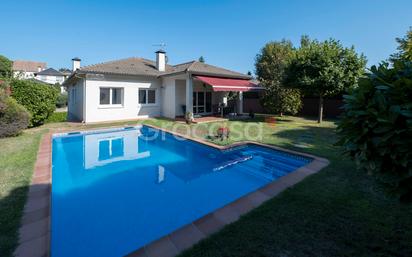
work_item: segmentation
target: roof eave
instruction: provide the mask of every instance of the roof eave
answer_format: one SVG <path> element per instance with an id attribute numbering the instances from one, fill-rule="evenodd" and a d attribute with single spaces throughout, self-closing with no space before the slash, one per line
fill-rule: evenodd
<path id="1" fill-rule="evenodd" d="M 139 74 L 121 73 L 109 72 L 95 71 L 77 70 L 74 72 L 64 81 L 62 85 L 64 86 L 70 82 L 76 75 L 96 74 L 111 75 L 115 75 L 132 76 L 140 76 L 157 78 L 158 76 L 159 75 L 145 74 Z"/>
<path id="2" fill-rule="evenodd" d="M 96 74 L 113 75 L 118 75 L 135 76 L 141 76 L 154 77 L 158 77 L 158 75 L 156 74 L 138 73 L 132 73 L 114 72 L 110 72 L 96 71 L 92 71 L 78 70 L 79 72 L 79 74 Z"/>
<path id="3" fill-rule="evenodd" d="M 226 78 L 243 79 L 248 80 L 252 79 L 252 77 L 247 75 L 236 75 L 215 73 L 201 72 L 191 71 L 183 70 L 185 71 L 173 72 L 158 75 L 158 77 L 166 77 L 178 75 L 187 73 L 193 75 L 197 75 L 202 76 L 200 75 L 207 76 L 212 76 L 217 77 Z"/>
<path id="4" fill-rule="evenodd" d="M 240 75 L 230 74 L 224 74 L 216 73 L 202 72 L 190 71 L 188 72 L 192 75 L 196 75 L 203 76 L 201 75 L 207 76 L 211 76 L 225 78 L 230 78 L 241 79 L 248 80 L 252 79 L 252 77 L 247 75 L 239 74 Z"/>

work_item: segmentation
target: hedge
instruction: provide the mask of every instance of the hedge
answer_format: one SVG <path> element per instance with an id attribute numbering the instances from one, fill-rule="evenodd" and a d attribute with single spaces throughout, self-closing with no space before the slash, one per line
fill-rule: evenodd
<path id="1" fill-rule="evenodd" d="M 12 93 L 12 97 L 16 99 L 18 103 L 24 106 L 31 114 L 31 119 L 29 125 L 31 127 L 42 125 L 45 121 L 55 110 L 58 93 L 53 87 L 46 84 L 38 83 L 33 81 L 23 80 L 13 80 L 11 83 Z"/>
<path id="2" fill-rule="evenodd" d="M 14 136 L 19 134 L 24 129 L 28 127 L 30 116 L 29 112 L 21 105 L 17 103 L 17 101 L 12 98 L 8 96 L 7 92 L 4 88 L 0 88 L 0 137 Z"/>
<path id="3" fill-rule="evenodd" d="M 45 123 L 52 123 L 63 122 L 67 121 L 67 112 L 55 112 L 50 116 L 49 116 Z"/>

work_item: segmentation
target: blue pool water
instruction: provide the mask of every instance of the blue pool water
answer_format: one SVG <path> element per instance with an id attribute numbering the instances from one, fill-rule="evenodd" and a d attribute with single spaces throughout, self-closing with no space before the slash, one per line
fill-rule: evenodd
<path id="1" fill-rule="evenodd" d="M 235 200 L 308 163 L 310 159 L 254 145 L 245 146 L 222 151 L 188 140 L 184 141 L 166 133 L 157 137 L 159 131 L 148 127 L 127 128 L 109 132 L 57 136 L 53 138 L 52 170 L 53 174 L 52 195 L 52 229 L 51 252 L 53 257 L 94 256 L 123 256 Z"/>

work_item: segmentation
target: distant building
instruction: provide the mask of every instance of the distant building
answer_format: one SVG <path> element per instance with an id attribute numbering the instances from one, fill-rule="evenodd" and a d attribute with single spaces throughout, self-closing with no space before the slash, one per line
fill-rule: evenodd
<path id="1" fill-rule="evenodd" d="M 53 85 L 57 83 L 62 84 L 64 81 L 66 77 L 66 75 L 52 68 L 48 68 L 48 69 L 35 73 L 35 79 L 46 83 L 49 84 Z M 65 90 L 63 86 L 62 85 L 60 90 L 62 94 Z"/>
<path id="2" fill-rule="evenodd" d="M 58 71 L 63 74 L 64 78 L 65 79 L 66 79 L 71 75 L 72 71 L 72 70 L 65 68 L 60 68 Z"/>
<path id="3" fill-rule="evenodd" d="M 17 60 L 13 62 L 13 66 L 12 68 L 13 72 L 13 76 L 16 78 L 23 79 L 31 79 L 35 77 L 35 73 L 43 71 L 47 66 L 48 65 L 44 62 L 27 61 L 21 60 Z"/>

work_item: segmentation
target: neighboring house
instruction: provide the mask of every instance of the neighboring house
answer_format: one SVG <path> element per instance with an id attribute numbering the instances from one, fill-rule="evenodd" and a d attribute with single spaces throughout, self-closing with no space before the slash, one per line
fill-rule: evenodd
<path id="1" fill-rule="evenodd" d="M 65 75 L 62 73 L 52 68 L 49 68 L 42 71 L 35 73 L 35 78 L 38 80 L 45 82 L 45 83 L 53 85 L 57 83 L 61 84 L 63 83 L 65 79 Z M 61 93 L 65 92 L 65 90 L 63 86 L 61 86 Z"/>
<path id="2" fill-rule="evenodd" d="M 225 98 L 230 91 L 240 92 L 237 104 L 237 113 L 243 113 L 242 92 L 263 89 L 250 81 L 250 76 L 196 61 L 173 65 L 166 64 L 166 53 L 160 49 L 156 54 L 156 62 L 142 58 L 131 58 L 97 64 L 84 67 L 80 67 L 80 58 L 73 59 L 73 73 L 63 83 L 67 88 L 69 94 L 68 113 L 68 119 L 86 122 L 95 122 L 121 120 L 160 116 L 173 119 L 179 116 L 184 116 L 185 112 L 192 112 L 196 115 L 210 115 L 217 112 L 219 104 L 225 102 Z"/>
<path id="3" fill-rule="evenodd" d="M 20 79 L 30 79 L 35 77 L 35 73 L 39 72 L 45 69 L 47 65 L 45 62 L 23 61 L 25 60 L 15 60 L 17 61 L 13 61 L 13 67 L 12 65 L 13 75 L 14 77 Z"/>
<path id="4" fill-rule="evenodd" d="M 64 78 L 65 79 L 66 79 L 71 75 L 72 71 L 72 70 L 66 68 L 63 68 L 59 69 L 59 73 L 60 72 L 63 74 Z"/>

